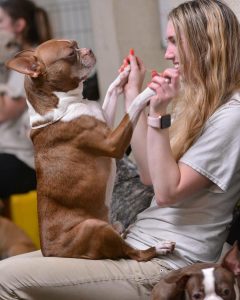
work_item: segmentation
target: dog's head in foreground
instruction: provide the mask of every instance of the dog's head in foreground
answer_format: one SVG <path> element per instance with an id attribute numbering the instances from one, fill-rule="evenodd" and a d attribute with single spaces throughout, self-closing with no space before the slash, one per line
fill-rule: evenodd
<path id="1" fill-rule="evenodd" d="M 227 252 L 220 264 L 208 264 L 202 263 L 196 264 L 171 272 L 154 287 L 152 294 L 152 300 L 181 300 L 185 299 L 190 300 L 240 300 L 240 255 L 237 242 L 235 242 L 234 246 Z"/>

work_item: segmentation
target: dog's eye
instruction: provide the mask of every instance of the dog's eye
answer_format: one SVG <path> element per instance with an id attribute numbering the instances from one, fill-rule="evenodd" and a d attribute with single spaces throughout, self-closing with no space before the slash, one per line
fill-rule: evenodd
<path id="1" fill-rule="evenodd" d="M 230 294 L 230 290 L 226 288 L 226 289 L 223 290 L 223 295 L 228 296 Z"/>
<path id="2" fill-rule="evenodd" d="M 70 49 L 72 50 L 68 53 L 68 57 L 72 57 L 76 54 L 74 49 Z"/>
<path id="3" fill-rule="evenodd" d="M 230 293 L 230 289 L 226 288 L 224 289 L 223 289 L 221 294 L 222 294 L 223 297 L 225 297 L 229 296 L 231 292 Z"/>

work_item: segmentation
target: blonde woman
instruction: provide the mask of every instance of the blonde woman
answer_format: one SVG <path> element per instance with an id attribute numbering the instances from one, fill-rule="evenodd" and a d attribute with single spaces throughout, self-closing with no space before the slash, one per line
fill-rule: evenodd
<path id="1" fill-rule="evenodd" d="M 218 258 L 227 235 L 227 228 L 232 218 L 232 211 L 239 197 L 240 185 L 240 138 L 239 134 L 240 116 L 240 60 L 238 50 L 240 39 L 240 28 L 238 20 L 231 10 L 221 1 L 201 0 L 184 3 L 170 13 L 167 29 L 168 46 L 164 57 L 173 62 L 174 68 L 168 69 L 154 77 L 150 86 L 158 94 L 150 100 L 149 116 L 142 114 L 141 119 L 134 132 L 132 143 L 133 152 L 138 165 L 141 178 L 147 184 L 153 184 L 155 195 L 150 208 L 139 215 L 136 223 L 130 230 L 127 240 L 137 247 L 145 245 L 150 245 L 159 239 L 168 239 L 176 241 L 176 250 L 174 255 L 165 259 L 172 267 L 177 267 L 197 261 L 214 261 Z M 144 68 L 140 60 L 137 65 L 135 57 L 130 57 L 133 70 L 128 84 L 125 88 L 127 106 L 139 91 L 133 81 L 139 74 L 144 73 Z M 159 128 L 159 116 L 165 118 L 170 103 L 173 103 L 174 122 L 170 128 L 163 129 Z M 152 120 L 157 121 L 156 127 Z"/>
<path id="2" fill-rule="evenodd" d="M 227 234 L 226 229 L 232 218 L 232 211 L 240 193 L 240 93 L 240 63 L 238 52 L 240 41 L 240 26 L 235 16 L 229 8 L 220 1 L 210 0 L 197 0 L 184 3 L 170 13 L 167 31 L 168 46 L 166 52 L 166 59 L 172 60 L 174 67 L 155 75 L 150 85 L 157 95 L 150 99 L 149 117 L 143 114 L 134 133 L 132 146 L 142 179 L 145 183 L 153 185 L 155 195 L 149 208 L 138 215 L 136 222 L 130 228 L 126 239 L 130 244 L 139 248 L 145 248 L 165 239 L 176 241 L 176 250 L 171 256 L 159 257 L 147 262 L 139 262 L 123 259 L 117 261 L 107 260 L 93 260 L 44 257 L 38 252 L 6 260 L 0 263 L 0 299 L 52 299 L 117 300 L 122 299 L 127 300 L 148 299 L 154 285 L 171 270 L 197 262 L 217 262 Z M 140 92 L 145 71 L 142 61 L 131 54 L 129 58 L 131 66 L 131 73 L 125 89 L 126 106 Z M 174 122 L 170 128 L 170 118 L 166 110 L 174 100 Z M 171 144 L 169 132 L 171 130 Z"/>

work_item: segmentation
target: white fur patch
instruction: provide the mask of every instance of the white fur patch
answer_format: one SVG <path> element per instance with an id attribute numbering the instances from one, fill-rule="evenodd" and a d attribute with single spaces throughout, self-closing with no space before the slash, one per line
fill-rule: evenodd
<path id="1" fill-rule="evenodd" d="M 139 114 L 142 110 L 145 105 L 146 107 L 146 105 L 150 98 L 156 94 L 152 89 L 148 88 L 146 88 L 143 92 L 138 95 L 131 104 L 128 109 L 127 112 L 132 123 L 135 124 L 137 118 Z"/>
<path id="2" fill-rule="evenodd" d="M 160 242 L 159 242 L 155 245 L 156 251 L 158 255 L 165 255 L 169 254 L 173 252 L 175 246 L 175 242 L 169 241 L 162 241 Z"/>
<path id="3" fill-rule="evenodd" d="M 123 86 L 124 79 L 125 81 L 128 76 L 130 71 L 130 66 L 128 65 L 118 76 L 110 85 L 107 91 L 102 107 L 105 114 L 108 125 L 112 127 L 114 125 L 116 109 L 118 97 L 123 91 L 122 84 Z"/>
<path id="4" fill-rule="evenodd" d="M 100 105 L 97 101 L 90 101 L 82 98 L 81 89 L 77 89 L 66 93 L 62 92 L 53 92 L 58 97 L 59 101 L 58 106 L 50 111 L 44 115 L 41 115 L 36 112 L 29 101 L 27 101 L 28 107 L 29 107 L 30 123 L 33 129 L 43 127 L 53 123 L 61 119 L 62 122 L 69 122 L 83 115 L 93 116 L 99 120 L 105 122 L 104 115 Z M 34 124 L 38 122 L 45 123 L 42 125 L 34 127 Z"/>
<path id="5" fill-rule="evenodd" d="M 205 293 L 205 297 L 204 300 L 222 300 L 224 299 L 220 297 L 216 294 L 215 289 L 215 281 L 214 272 L 214 268 L 206 268 L 208 269 L 203 269 L 202 272 L 204 277 L 203 278 L 203 284 Z"/>

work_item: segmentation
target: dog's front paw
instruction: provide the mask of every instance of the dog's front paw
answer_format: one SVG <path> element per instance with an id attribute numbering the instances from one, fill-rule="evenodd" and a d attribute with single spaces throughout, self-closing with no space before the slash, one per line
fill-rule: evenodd
<path id="1" fill-rule="evenodd" d="M 162 255 L 166 255 L 172 253 L 174 251 L 176 243 L 171 241 L 162 241 L 160 242 L 155 246 L 157 254 Z"/>
<path id="2" fill-rule="evenodd" d="M 123 90 L 123 88 L 127 82 L 128 81 L 128 77 L 130 72 L 130 65 L 126 65 L 128 66 L 125 66 L 123 70 L 120 73 L 116 80 L 115 85 L 116 83 L 115 87 L 117 91 L 118 96 L 119 95 L 122 94 Z"/>

